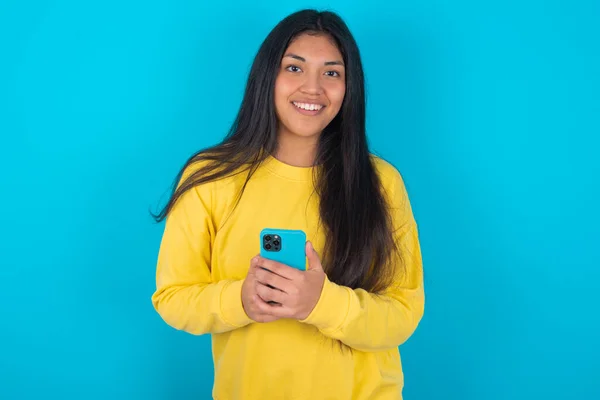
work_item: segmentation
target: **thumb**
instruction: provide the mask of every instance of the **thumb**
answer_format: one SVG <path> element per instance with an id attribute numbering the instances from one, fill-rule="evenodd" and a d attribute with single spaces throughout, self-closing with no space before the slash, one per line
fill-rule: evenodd
<path id="1" fill-rule="evenodd" d="M 254 273 L 258 267 L 259 258 L 259 254 L 251 259 L 250 267 L 248 271 L 247 275 L 254 275 Z"/>
<path id="2" fill-rule="evenodd" d="M 311 242 L 307 240 L 306 247 L 306 254 L 308 261 L 308 269 L 311 270 L 319 270 L 323 271 L 323 268 L 319 257 Z"/>

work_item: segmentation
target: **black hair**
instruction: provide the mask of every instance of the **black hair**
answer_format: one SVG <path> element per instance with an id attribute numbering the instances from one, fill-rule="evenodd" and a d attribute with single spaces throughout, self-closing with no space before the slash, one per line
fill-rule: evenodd
<path id="1" fill-rule="evenodd" d="M 323 265 L 331 281 L 354 289 L 361 288 L 374 293 L 384 291 L 393 276 L 392 258 L 397 247 L 394 239 L 392 223 L 379 177 L 368 147 L 365 124 L 365 98 L 364 75 L 358 46 L 346 24 L 337 14 L 328 11 L 302 10 L 287 16 L 274 27 L 260 47 L 251 68 L 240 108 L 229 132 L 219 144 L 198 152 L 188 159 L 176 178 L 178 183 L 187 167 L 196 163 L 203 163 L 201 167 L 175 186 L 167 205 L 154 218 L 158 222 L 164 219 L 182 194 L 197 185 L 242 172 L 247 173 L 242 192 L 251 176 L 268 156 L 273 154 L 277 147 L 277 121 L 274 98 L 275 83 L 284 53 L 291 41 L 303 33 L 327 35 L 337 46 L 345 63 L 346 86 L 345 96 L 340 111 L 320 135 L 315 162 L 319 167 L 315 179 L 315 190 L 319 197 L 320 219 L 326 231 L 326 239 L 322 257 Z"/>

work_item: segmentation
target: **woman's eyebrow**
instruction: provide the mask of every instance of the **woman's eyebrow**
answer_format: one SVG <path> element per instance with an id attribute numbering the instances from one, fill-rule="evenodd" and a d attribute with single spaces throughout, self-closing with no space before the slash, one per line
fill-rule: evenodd
<path id="1" fill-rule="evenodd" d="M 302 62 L 306 62 L 306 59 L 300 56 L 293 53 L 289 53 L 283 56 L 286 57 L 293 58 Z M 327 61 L 323 64 L 327 66 L 332 65 L 339 65 L 344 66 L 344 63 L 341 61 L 338 60 L 334 61 Z"/>

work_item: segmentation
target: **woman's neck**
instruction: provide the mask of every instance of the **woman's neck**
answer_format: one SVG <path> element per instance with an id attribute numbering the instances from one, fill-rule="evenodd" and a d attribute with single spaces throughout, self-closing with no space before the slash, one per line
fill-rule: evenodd
<path id="1" fill-rule="evenodd" d="M 279 145 L 275 152 L 274 157 L 280 161 L 286 164 L 299 167 L 308 167 L 313 166 L 316 155 L 318 143 L 318 137 L 302 137 L 289 135 L 281 135 L 279 139 Z"/>

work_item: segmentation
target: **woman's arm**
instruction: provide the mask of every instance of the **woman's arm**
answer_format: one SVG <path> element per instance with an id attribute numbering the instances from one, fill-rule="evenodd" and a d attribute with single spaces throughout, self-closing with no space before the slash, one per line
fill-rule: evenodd
<path id="1" fill-rule="evenodd" d="M 314 325 L 326 336 L 339 340 L 348 346 L 361 351 L 378 351 L 397 347 L 406 341 L 414 332 L 424 313 L 424 297 L 421 256 L 419 248 L 417 231 L 415 224 L 411 224 L 402 231 L 400 238 L 404 251 L 405 269 L 399 269 L 398 278 L 386 292 L 380 295 L 375 295 L 361 289 L 352 289 L 333 283 L 326 279 L 318 302 L 312 312 L 303 322 Z"/>
<path id="2" fill-rule="evenodd" d="M 152 297 L 153 306 L 167 324 L 177 329 L 198 335 L 208 333 L 217 333 L 229 331 L 246 325 L 252 322 L 245 312 L 241 301 L 242 280 L 224 280 L 212 283 L 210 273 L 211 245 L 215 232 L 211 213 L 212 205 L 212 196 L 209 183 L 194 188 L 185 193 L 178 201 L 167 218 L 159 252 L 156 275 L 157 288 Z"/>
<path id="3" fill-rule="evenodd" d="M 386 292 L 376 295 L 361 289 L 353 290 L 347 287 L 340 286 L 325 279 L 320 299 L 311 313 L 303 322 L 314 325 L 325 335 L 338 340 L 353 348 L 364 351 L 377 351 L 397 347 L 406 341 L 414 332 L 424 313 L 423 267 L 417 227 L 403 179 L 397 170 L 389 167 L 386 182 L 390 182 L 387 198 L 391 204 L 395 235 L 401 255 L 397 259 L 396 279 Z"/>

